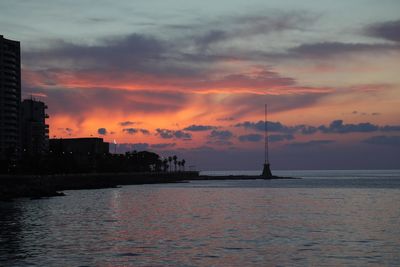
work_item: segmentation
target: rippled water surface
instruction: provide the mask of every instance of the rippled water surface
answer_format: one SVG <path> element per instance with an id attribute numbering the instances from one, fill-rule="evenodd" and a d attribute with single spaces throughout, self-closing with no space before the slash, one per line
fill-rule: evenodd
<path id="1" fill-rule="evenodd" d="M 38 200 L 20 200 L 12 202 L 0 202 L 0 266 L 294 266 L 399 266 L 400 259 L 400 171 L 361 172 L 332 172 L 296 172 L 303 180 L 269 181 L 258 180 L 248 181 L 201 181 L 179 184 L 127 186 L 112 189 L 67 191 L 67 196 Z"/>

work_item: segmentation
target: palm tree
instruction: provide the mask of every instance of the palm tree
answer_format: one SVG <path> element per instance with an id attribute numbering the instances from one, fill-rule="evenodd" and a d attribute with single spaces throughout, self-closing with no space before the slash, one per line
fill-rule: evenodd
<path id="1" fill-rule="evenodd" d="M 185 170 L 185 164 L 186 162 L 183 158 L 181 162 L 181 163 L 183 170 L 184 172 Z"/>
<path id="2" fill-rule="evenodd" d="M 177 156 L 175 155 L 173 156 L 173 160 L 175 167 L 175 173 L 177 169 L 177 167 L 176 169 L 177 165 Z"/>
<path id="3" fill-rule="evenodd" d="M 177 162 L 178 166 L 178 171 L 181 171 L 182 162 L 180 161 Z"/>
<path id="4" fill-rule="evenodd" d="M 170 169 L 171 172 L 171 167 L 172 167 L 171 163 L 173 159 L 170 155 L 168 158 Z"/>
<path id="5" fill-rule="evenodd" d="M 163 163 L 163 171 L 166 172 L 167 172 L 169 165 L 168 164 L 168 160 L 169 159 L 165 158 L 162 163 Z"/>

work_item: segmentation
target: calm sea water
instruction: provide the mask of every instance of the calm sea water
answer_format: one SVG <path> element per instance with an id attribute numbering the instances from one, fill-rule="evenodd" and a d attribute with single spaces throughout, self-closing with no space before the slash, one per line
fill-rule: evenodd
<path id="1" fill-rule="evenodd" d="M 0 202 L 0 266 L 400 266 L 400 170 L 385 171 L 316 171 L 274 172 L 280 175 L 289 175 L 305 178 L 300 180 L 204 181 L 176 184 L 128 186 L 113 189 L 66 191 L 67 196 L 38 200 L 20 200 L 12 202 Z"/>

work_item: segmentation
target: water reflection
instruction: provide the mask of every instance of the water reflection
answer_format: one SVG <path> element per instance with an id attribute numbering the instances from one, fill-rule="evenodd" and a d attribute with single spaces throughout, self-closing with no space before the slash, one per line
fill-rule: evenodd
<path id="1" fill-rule="evenodd" d="M 2 255 L 0 265 L 2 261 L 8 262 L 8 261 L 24 257 L 26 251 L 21 250 L 20 244 L 22 239 L 23 239 L 21 221 L 21 213 L 22 215 L 21 207 L 17 204 L 13 202 L 2 202 L 0 208 L 0 255 Z"/>
<path id="2" fill-rule="evenodd" d="M 23 200 L 11 203 L 0 203 L 0 266 L 182 266 L 254 266 L 277 265 L 346 265 L 350 266 L 379 265 L 395 265 L 400 259 L 400 231 L 398 226 L 400 195 L 399 190 L 348 188 L 283 188 L 254 187 L 255 180 L 249 187 L 243 187 L 240 181 L 235 188 L 231 181 L 224 187 L 221 183 L 217 188 L 201 183 L 182 185 L 148 185 L 99 190 L 69 191 L 65 197 L 33 201 Z"/>

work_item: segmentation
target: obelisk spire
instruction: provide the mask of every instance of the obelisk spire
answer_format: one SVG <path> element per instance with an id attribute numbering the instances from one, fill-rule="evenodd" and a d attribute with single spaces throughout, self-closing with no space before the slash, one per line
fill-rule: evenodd
<path id="1" fill-rule="evenodd" d="M 272 174 L 270 169 L 269 158 L 268 136 L 268 131 L 267 112 L 267 104 L 265 104 L 265 109 L 264 132 L 265 138 L 264 159 L 264 163 L 263 168 L 262 177 L 269 179 L 272 178 Z"/>
<path id="2" fill-rule="evenodd" d="M 269 164 L 269 159 L 268 142 L 268 132 L 267 115 L 267 104 L 265 104 L 265 115 L 264 126 L 265 148 L 264 162 L 265 164 Z"/>

